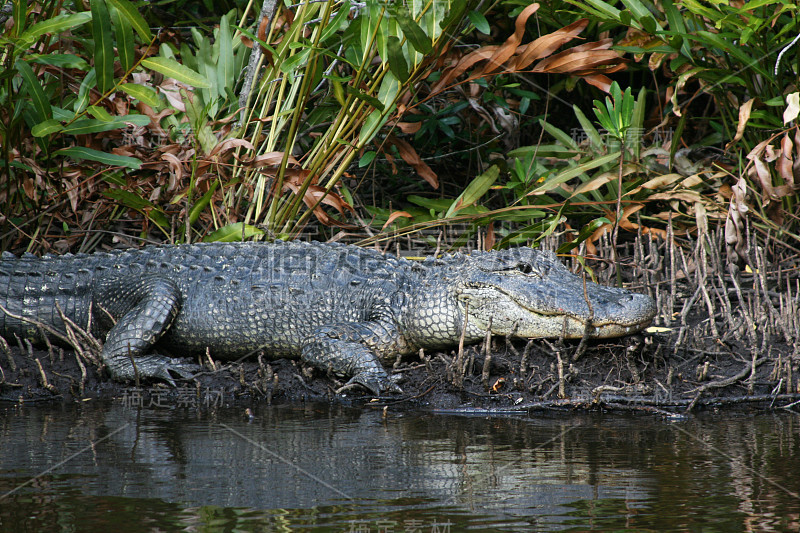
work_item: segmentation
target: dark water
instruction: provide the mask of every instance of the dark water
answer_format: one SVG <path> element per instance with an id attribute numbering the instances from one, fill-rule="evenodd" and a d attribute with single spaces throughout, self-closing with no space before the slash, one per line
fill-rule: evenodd
<path id="1" fill-rule="evenodd" d="M 390 410 L 384 418 L 380 410 L 325 405 L 260 407 L 249 421 L 240 409 L 131 408 L 122 404 L 35 407 L 0 405 L 0 531 L 68 532 L 199 531 L 322 531 L 372 533 L 484 531 L 800 531 L 800 416 L 791 412 L 761 414 L 720 412 L 674 421 L 638 416 L 553 414 L 524 417 L 470 417 Z"/>

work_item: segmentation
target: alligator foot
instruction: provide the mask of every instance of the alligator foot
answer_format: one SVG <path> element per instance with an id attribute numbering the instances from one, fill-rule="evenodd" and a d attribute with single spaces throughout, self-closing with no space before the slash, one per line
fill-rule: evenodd
<path id="1" fill-rule="evenodd" d="M 382 365 L 377 355 L 367 346 L 378 344 L 374 339 L 391 336 L 389 332 L 376 333 L 371 330 L 380 326 L 376 324 L 360 323 L 348 323 L 322 327 L 304 341 L 301 353 L 302 360 L 322 370 L 336 375 L 350 378 L 345 387 L 357 384 L 364 387 L 374 394 L 379 395 L 383 392 L 402 392 L 398 386 L 392 382 Z"/>
<path id="2" fill-rule="evenodd" d="M 130 381 L 138 379 L 153 379 L 162 380 L 175 387 L 175 379 L 190 380 L 202 369 L 199 365 L 193 364 L 180 359 L 171 358 L 156 354 L 148 354 L 136 357 L 133 361 L 129 358 L 106 361 L 108 369 L 112 378 L 118 381 Z"/>
<path id="3" fill-rule="evenodd" d="M 379 396 L 382 392 L 395 393 L 403 393 L 402 389 L 381 369 L 380 373 L 367 370 L 354 376 L 342 387 L 335 392 L 339 394 L 355 387 L 363 387 L 367 389 L 374 395 Z"/>

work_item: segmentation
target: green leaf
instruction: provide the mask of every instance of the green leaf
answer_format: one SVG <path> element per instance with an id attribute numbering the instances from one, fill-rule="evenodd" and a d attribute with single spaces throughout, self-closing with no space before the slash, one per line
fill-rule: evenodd
<path id="1" fill-rule="evenodd" d="M 51 109 L 53 113 L 53 118 L 61 122 L 67 122 L 71 121 L 75 119 L 75 112 L 67 110 L 51 105 Z"/>
<path id="2" fill-rule="evenodd" d="M 89 67 L 88 63 L 82 58 L 73 54 L 30 54 L 26 55 L 26 60 L 34 63 L 54 66 L 67 69 L 77 69 L 87 71 Z"/>
<path id="3" fill-rule="evenodd" d="M 351 95 L 358 99 L 363 101 L 373 107 L 377 110 L 382 112 L 384 108 L 383 103 L 379 99 L 364 93 L 360 92 L 351 86 L 346 84 L 345 89 L 346 93 Z"/>
<path id="4" fill-rule="evenodd" d="M 626 145 L 630 147 L 633 152 L 635 158 L 638 160 L 642 145 L 642 138 L 644 131 L 644 122 L 646 107 L 646 89 L 642 87 L 636 101 L 635 106 L 631 114 L 631 126 L 626 135 Z"/>
<path id="5" fill-rule="evenodd" d="M 57 34 L 67 30 L 75 28 L 88 22 L 92 19 L 92 15 L 88 12 L 82 12 L 80 13 L 59 15 L 36 24 L 27 29 L 20 37 L 16 45 L 18 49 L 26 49 L 31 46 L 36 39 L 45 34 Z M 15 5 L 19 3 L 25 6 L 26 2 L 14 2 Z"/>
<path id="6" fill-rule="evenodd" d="M 112 121 L 108 121 L 86 118 L 82 118 L 64 127 L 62 131 L 64 133 L 74 135 L 79 135 L 109 131 L 122 128 L 126 126 L 125 122 Z"/>
<path id="7" fill-rule="evenodd" d="M 217 75 L 219 96 L 226 98 L 225 88 L 234 86 L 237 80 L 234 71 L 234 57 L 231 31 L 227 16 L 221 17 L 219 32 L 216 41 L 219 45 L 219 56 L 217 66 Z"/>
<path id="8" fill-rule="evenodd" d="M 17 2 L 12 2 L 13 8 L 14 28 L 13 26 L 11 36 L 19 36 L 24 28 L 27 21 L 27 6 L 28 2 L 22 1 L 15 1 Z"/>
<path id="9" fill-rule="evenodd" d="M 556 251 L 557 254 L 565 254 L 578 247 L 583 242 L 589 238 L 595 231 L 605 224 L 611 224 L 611 221 L 605 217 L 599 217 L 588 224 L 584 225 L 576 239 L 570 242 L 563 243 Z"/>
<path id="10" fill-rule="evenodd" d="M 306 48 L 290 56 L 280 64 L 280 71 L 286 74 L 291 74 L 296 69 L 307 62 L 313 48 Z"/>
<path id="11" fill-rule="evenodd" d="M 578 120 L 583 130 L 590 142 L 592 147 L 598 148 L 603 146 L 603 141 L 601 136 L 597 130 L 580 109 L 575 105 L 573 105 L 573 109 Z"/>
<path id="12" fill-rule="evenodd" d="M 573 150 L 577 150 L 577 144 L 573 136 L 567 134 L 560 129 L 540 119 L 539 123 L 545 131 L 551 135 L 565 146 Z"/>
<path id="13" fill-rule="evenodd" d="M 404 56 L 402 46 L 398 37 L 390 36 L 387 41 L 388 61 L 390 69 L 397 79 L 405 84 L 409 77 L 408 65 Z"/>
<path id="14" fill-rule="evenodd" d="M 130 83 L 126 83 L 119 86 L 120 89 L 134 98 L 153 108 L 157 107 L 161 105 L 161 101 L 157 93 L 153 88 L 146 86 Z"/>
<path id="15" fill-rule="evenodd" d="M 104 195 L 117 201 L 127 207 L 134 209 L 143 213 L 156 224 L 162 228 L 166 228 L 169 224 L 168 220 L 162 211 L 148 200 L 132 192 L 126 190 L 109 188 L 103 192 Z"/>
<path id="16" fill-rule="evenodd" d="M 586 3 L 597 10 L 605 17 L 610 20 L 621 22 L 621 11 L 615 7 L 601 0 L 586 0 Z"/>
<path id="17" fill-rule="evenodd" d="M 432 44 L 431 40 L 409 14 L 407 9 L 398 5 L 393 5 L 391 11 L 403 32 L 403 33 L 415 50 L 423 54 L 427 54 L 431 52 L 432 48 Z"/>
<path id="18" fill-rule="evenodd" d="M 320 43 L 324 43 L 335 34 L 338 32 L 349 15 L 350 11 L 350 4 L 344 2 L 340 7 L 338 12 L 328 24 L 323 31 L 320 39 Z"/>
<path id="19" fill-rule="evenodd" d="M 50 119 L 45 121 L 38 124 L 31 129 L 31 132 L 34 137 L 43 137 L 59 131 L 63 128 L 62 124 L 56 120 Z"/>
<path id="20" fill-rule="evenodd" d="M 108 2 L 122 14 L 144 42 L 149 42 L 152 38 L 149 26 L 145 20 L 134 6 L 127 0 L 108 0 Z"/>
<path id="21" fill-rule="evenodd" d="M 219 229 L 206 236 L 203 240 L 205 242 L 235 242 L 250 238 L 256 235 L 263 235 L 264 231 L 252 225 L 243 225 L 243 223 L 233 223 Z"/>
<path id="22" fill-rule="evenodd" d="M 483 14 L 477 11 L 472 11 L 468 13 L 469 19 L 478 31 L 486 35 L 490 34 L 491 29 L 487 20 Z"/>
<path id="23" fill-rule="evenodd" d="M 114 59 L 110 18 L 108 10 L 104 0 L 91 0 L 92 24 L 92 35 L 94 39 L 95 48 L 94 53 L 94 61 L 97 84 L 99 90 L 104 93 L 110 90 L 114 85 L 113 67 Z"/>
<path id="24" fill-rule="evenodd" d="M 18 60 L 15 64 L 16 69 L 21 75 L 25 83 L 26 90 L 32 99 L 34 108 L 38 118 L 37 122 L 41 122 L 52 118 L 52 112 L 49 101 L 45 94 L 43 89 L 38 79 L 29 65 L 24 60 Z"/>
<path id="25" fill-rule="evenodd" d="M 450 3 L 450 9 L 446 16 L 439 22 L 439 27 L 443 29 L 449 29 L 453 25 L 459 23 L 467 6 L 467 2 L 457 1 Z"/>
<path id="26" fill-rule="evenodd" d="M 130 114 L 126 115 L 117 116 L 116 119 L 118 122 L 122 122 L 133 125 L 141 127 L 147 126 L 151 123 L 151 119 L 147 115 L 139 114 Z"/>
<path id="27" fill-rule="evenodd" d="M 121 67 L 125 73 L 130 72 L 134 64 L 135 57 L 134 50 L 135 45 L 133 31 L 127 18 L 116 8 L 111 9 L 114 26 L 117 50 Z"/>
<path id="28" fill-rule="evenodd" d="M 114 116 L 109 115 L 106 111 L 91 105 L 89 111 L 96 119 L 83 118 L 79 119 L 63 128 L 64 133 L 76 135 L 106 131 L 128 127 L 129 123 L 141 127 L 150 124 L 150 118 L 145 115 L 136 114 L 132 115 Z"/>
<path id="29" fill-rule="evenodd" d="M 81 83 L 79 90 L 78 97 L 73 106 L 73 110 L 77 113 L 82 113 L 90 101 L 91 91 L 96 86 L 96 80 L 95 69 L 91 68 L 87 73 Z"/>
<path id="30" fill-rule="evenodd" d="M 682 0 L 682 4 L 693 14 L 708 18 L 710 20 L 716 22 L 726 16 L 721 10 L 708 7 L 695 0 Z"/>
<path id="31" fill-rule="evenodd" d="M 96 119 L 106 122 L 110 122 L 116 120 L 106 109 L 99 106 L 92 105 L 87 109 L 88 113 L 92 115 Z"/>
<path id="32" fill-rule="evenodd" d="M 63 155 L 78 160 L 90 160 L 113 166 L 119 166 L 137 170 L 141 168 L 142 163 L 139 159 L 131 157 L 112 154 L 84 147 L 71 147 L 56 151 L 55 154 Z"/>
<path id="33" fill-rule="evenodd" d="M 625 5 L 630 11 L 634 19 L 642 24 L 643 19 L 652 18 L 652 16 L 649 11 L 642 3 L 637 0 L 622 0 L 623 5 Z"/>
<path id="34" fill-rule="evenodd" d="M 173 78 L 178 81 L 197 88 L 210 88 L 211 86 L 208 80 L 196 72 L 174 60 L 162 57 L 151 57 L 143 60 L 142 65 L 147 68 L 154 70 L 170 78 Z"/>
<path id="35" fill-rule="evenodd" d="M 359 168 L 363 168 L 369 166 L 375 158 L 377 154 L 375 151 L 367 151 L 359 160 L 358 164 Z"/>
<path id="36" fill-rule="evenodd" d="M 427 198 L 416 195 L 410 195 L 405 199 L 414 204 L 438 212 L 443 212 L 448 209 L 453 204 L 452 200 L 445 198 Z"/>
<path id="37" fill-rule="evenodd" d="M 444 218 L 449 218 L 454 215 L 457 211 L 474 204 L 484 196 L 484 195 L 496 181 L 499 175 L 500 170 L 497 165 L 494 165 L 485 172 L 474 179 L 456 199 L 449 208 Z"/>
<path id="38" fill-rule="evenodd" d="M 554 177 L 546 181 L 528 194 L 532 195 L 549 191 L 566 182 L 588 171 L 619 159 L 621 153 L 617 151 L 610 154 L 592 159 L 589 161 L 563 171 Z"/>
<path id="39" fill-rule="evenodd" d="M 188 220 L 190 225 L 194 224 L 198 219 L 200 215 L 206 208 L 209 204 L 216 189 L 219 184 L 219 180 L 215 180 L 209 188 L 209 190 L 197 201 L 192 206 L 189 212 Z"/>
<path id="40" fill-rule="evenodd" d="M 749 56 L 741 50 L 746 49 L 733 42 L 725 39 L 724 37 L 734 37 L 730 34 L 723 35 L 712 33 L 708 31 L 697 31 L 696 35 L 686 36 L 707 46 L 713 46 L 735 57 L 742 64 L 752 68 L 764 76 L 770 77 L 771 73 L 762 65 L 763 61 L 760 61 Z"/>

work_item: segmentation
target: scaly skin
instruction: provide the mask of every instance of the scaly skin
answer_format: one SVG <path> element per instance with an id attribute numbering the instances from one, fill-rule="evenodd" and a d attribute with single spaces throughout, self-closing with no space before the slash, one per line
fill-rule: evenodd
<path id="1" fill-rule="evenodd" d="M 217 359 L 236 359 L 260 349 L 275 357 L 297 357 L 319 368 L 349 378 L 374 392 L 397 389 L 380 363 L 425 348 L 443 348 L 457 344 L 463 333 L 466 342 L 480 341 L 491 324 L 492 333 L 522 337 L 583 337 L 588 321 L 590 337 L 616 337 L 639 331 L 650 323 L 656 312 L 652 298 L 626 290 L 596 285 L 570 273 L 551 253 L 525 248 L 467 255 L 457 254 L 415 262 L 361 248 L 337 244 L 276 242 L 154 246 L 136 250 L 42 258 L 4 254 L 0 262 L 0 304 L 7 312 L 0 311 L 0 334 L 42 340 L 37 322 L 64 332 L 61 314 L 105 340 L 101 356 L 113 379 L 130 380 L 136 376 L 171 380 L 174 374 L 186 376 L 195 368 L 184 360 L 165 357 L 162 353 L 183 355 L 208 351 Z"/>

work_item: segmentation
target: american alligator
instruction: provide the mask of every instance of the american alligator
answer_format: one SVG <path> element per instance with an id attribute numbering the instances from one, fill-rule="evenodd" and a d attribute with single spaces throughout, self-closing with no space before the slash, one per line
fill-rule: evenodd
<path id="1" fill-rule="evenodd" d="M 65 331 L 64 317 L 105 341 L 100 356 L 113 379 L 156 378 L 167 380 L 189 375 L 195 366 L 172 356 L 208 352 L 215 357 L 228 360 L 261 350 L 274 357 L 298 357 L 313 366 L 350 379 L 375 393 L 396 389 L 380 362 L 425 349 L 436 349 L 484 339 L 487 328 L 496 334 L 531 338 L 546 337 L 581 338 L 587 330 L 595 338 L 618 337 L 643 329 L 657 313 L 652 298 L 623 289 L 600 286 L 572 274 L 552 253 L 523 248 L 447 256 L 413 261 L 346 244 L 280 243 L 218 243 L 151 246 L 136 250 L 60 256 L 15 256 L 4 252 L 0 261 L 0 334 L 6 337 L 17 335 L 37 341 Z"/>

